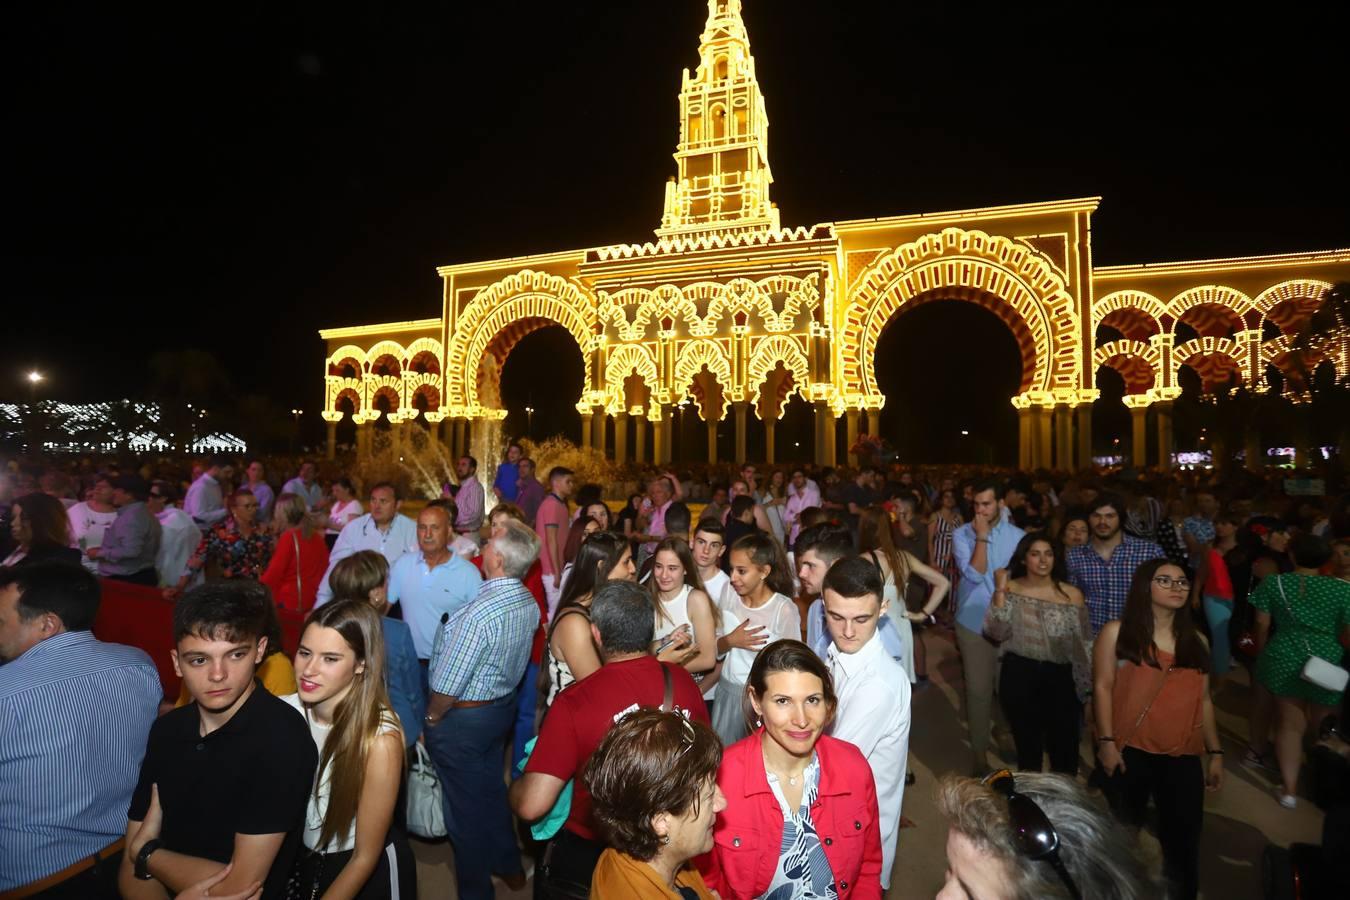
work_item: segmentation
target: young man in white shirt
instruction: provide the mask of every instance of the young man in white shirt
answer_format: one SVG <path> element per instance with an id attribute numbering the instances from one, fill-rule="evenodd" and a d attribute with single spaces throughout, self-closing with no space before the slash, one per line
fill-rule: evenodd
<path id="1" fill-rule="evenodd" d="M 826 573 L 823 583 L 823 599 L 831 642 L 827 657 L 839 702 L 831 733 L 836 738 L 855 744 L 867 759 L 874 775 L 879 809 L 883 856 L 881 879 L 883 891 L 889 888 L 894 864 L 906 771 L 911 721 L 911 687 L 899 663 L 884 648 L 877 629 L 886 609 L 880 577 L 875 566 L 865 559 L 854 557 L 840 559 Z"/>
<path id="2" fill-rule="evenodd" d="M 719 521 L 704 518 L 695 525 L 691 553 L 705 592 L 715 607 L 720 608 L 720 596 L 729 586 L 729 577 L 720 567 L 721 558 L 726 551 L 724 525 Z M 700 683 L 706 704 L 712 703 L 721 670 L 720 658 L 715 667 L 704 676 Z M 714 622 L 716 634 L 720 637 L 724 633 L 720 619 Z"/>

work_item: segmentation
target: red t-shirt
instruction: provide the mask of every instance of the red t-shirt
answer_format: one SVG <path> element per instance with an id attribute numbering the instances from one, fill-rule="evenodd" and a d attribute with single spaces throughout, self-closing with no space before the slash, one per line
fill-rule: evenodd
<path id="1" fill-rule="evenodd" d="M 636 659 L 606 664 L 587 678 L 569 686 L 556 697 L 544 720 L 539 738 L 526 766 L 526 771 L 552 775 L 564 781 L 577 777 L 611 726 L 624 715 L 640 707 L 659 708 L 664 698 L 664 681 L 656 657 L 645 656 Z M 672 676 L 674 707 L 698 722 L 709 724 L 708 712 L 699 688 L 687 671 L 678 666 L 667 666 Z M 590 814 L 591 798 L 581 779 L 577 778 L 574 785 L 571 807 L 565 827 L 581 837 L 595 840 Z"/>
<path id="2" fill-rule="evenodd" d="M 523 580 L 523 584 L 535 599 L 540 611 L 540 622 L 533 639 L 531 651 L 530 662 L 537 665 L 541 663 L 544 644 L 546 639 L 546 628 L 548 616 L 547 601 L 544 589 L 541 563 L 536 559 Z M 481 554 L 470 561 L 481 571 L 483 564 Z"/>

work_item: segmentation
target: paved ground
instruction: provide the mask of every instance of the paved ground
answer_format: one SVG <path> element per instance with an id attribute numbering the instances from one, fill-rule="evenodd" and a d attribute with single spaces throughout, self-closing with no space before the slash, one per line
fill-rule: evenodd
<path id="1" fill-rule="evenodd" d="M 1248 693 L 1245 676 L 1240 673 L 1217 697 L 1219 724 L 1229 765 L 1225 787 L 1218 795 L 1207 795 L 1201 866 L 1202 896 L 1211 900 L 1260 900 L 1260 857 L 1267 842 L 1320 841 L 1321 814 L 1309 801 L 1301 801 L 1298 810 L 1286 811 L 1275 802 L 1268 779 L 1239 765 L 1247 734 L 1246 710 Z M 929 630 L 923 636 L 928 648 L 931 685 L 917 692 L 914 701 L 914 729 L 909 763 L 918 780 L 906 793 L 904 812 L 917 826 L 903 831 L 888 900 L 930 900 L 941 886 L 945 867 L 945 830 L 931 798 L 937 775 L 968 768 L 969 752 L 958 704 L 961 676 L 954 643 L 948 632 Z M 425 900 L 454 898 L 453 855 L 447 844 L 414 841 L 419 877 L 419 896 Z M 499 885 L 498 900 L 527 900 L 530 888 L 514 893 Z M 1084 741 L 1085 758 L 1090 749 Z"/>

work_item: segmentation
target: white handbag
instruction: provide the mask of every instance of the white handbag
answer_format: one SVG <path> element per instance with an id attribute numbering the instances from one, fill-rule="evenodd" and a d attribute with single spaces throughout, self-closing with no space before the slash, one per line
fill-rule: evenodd
<path id="1" fill-rule="evenodd" d="M 420 742 L 415 744 L 416 756 L 409 772 L 407 794 L 407 829 L 412 834 L 425 839 L 435 839 L 447 836 L 443 795 L 439 776 L 424 746 Z"/>
<path id="2" fill-rule="evenodd" d="M 1309 657 L 1305 662 L 1300 673 L 1302 679 L 1320 688 L 1337 693 L 1342 692 L 1350 681 L 1350 672 L 1343 668 L 1316 655 L 1305 637 L 1304 642 Z M 1275 576 L 1282 601 L 1294 622 L 1296 628 L 1301 627 L 1284 591 L 1283 583 L 1279 576 Z M 1300 600 L 1304 594 L 1305 586 L 1304 578 L 1300 575 Z"/>

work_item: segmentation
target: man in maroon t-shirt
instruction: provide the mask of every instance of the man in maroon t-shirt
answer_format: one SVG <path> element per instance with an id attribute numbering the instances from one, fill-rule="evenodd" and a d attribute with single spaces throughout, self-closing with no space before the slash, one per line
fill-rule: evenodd
<path id="1" fill-rule="evenodd" d="M 591 815 L 590 793 L 578 776 L 610 727 L 628 713 L 642 707 L 661 707 L 666 695 L 663 666 L 649 653 L 655 625 L 649 594 L 631 582 L 610 581 L 595 592 L 590 609 L 592 635 L 600 651 L 603 668 L 559 693 L 546 715 L 524 775 L 510 787 L 511 806 L 520 818 L 531 822 L 543 817 L 553 806 L 567 781 L 575 778 L 569 816 L 562 830 L 548 843 L 536 880 L 539 897 L 586 895 L 593 869 L 605 845 L 599 841 Z M 671 677 L 673 709 L 699 722 L 709 723 L 708 713 L 698 686 L 682 667 L 664 665 Z"/>

